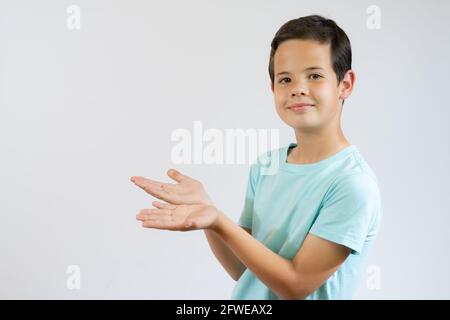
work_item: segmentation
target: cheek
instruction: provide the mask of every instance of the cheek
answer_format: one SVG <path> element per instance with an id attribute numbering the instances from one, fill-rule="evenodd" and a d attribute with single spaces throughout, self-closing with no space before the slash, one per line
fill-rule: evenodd
<path id="1" fill-rule="evenodd" d="M 314 87 L 313 92 L 314 97 L 318 102 L 322 102 L 327 103 L 333 101 L 337 95 L 337 89 L 330 85 L 326 83 L 325 84 L 321 84 Z"/>
<path id="2" fill-rule="evenodd" d="M 278 115 L 283 118 L 286 113 L 286 107 L 288 103 L 288 99 L 286 99 L 286 97 L 280 94 L 277 94 L 274 98 L 275 105 L 275 109 Z"/>
<path id="3" fill-rule="evenodd" d="M 285 93 L 280 92 L 276 92 L 275 94 L 274 92 L 274 99 L 275 105 L 277 109 L 281 108 L 288 102 L 286 102 L 287 100 L 284 94 Z"/>

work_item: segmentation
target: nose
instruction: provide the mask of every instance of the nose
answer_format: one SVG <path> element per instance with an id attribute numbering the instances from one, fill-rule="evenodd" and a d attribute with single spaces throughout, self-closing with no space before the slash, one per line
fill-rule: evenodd
<path id="1" fill-rule="evenodd" d="M 307 96 L 309 94 L 308 89 L 307 89 L 303 87 L 296 90 L 292 90 L 291 94 L 293 97 L 298 96 Z"/>
<path id="2" fill-rule="evenodd" d="M 301 96 L 305 96 L 309 94 L 309 91 L 307 87 L 302 83 L 297 83 L 295 86 L 294 84 L 291 94 L 293 97 L 297 95 Z"/>

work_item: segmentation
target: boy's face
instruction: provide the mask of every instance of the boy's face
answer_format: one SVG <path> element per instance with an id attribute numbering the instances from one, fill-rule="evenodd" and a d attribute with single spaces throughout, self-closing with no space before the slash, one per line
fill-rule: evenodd
<path id="1" fill-rule="evenodd" d="M 274 55 L 274 82 L 272 86 L 277 113 L 284 122 L 295 129 L 306 132 L 316 131 L 331 124 L 339 125 L 342 104 L 342 100 L 350 94 L 354 77 L 353 71 L 348 71 L 343 81 L 338 85 L 337 78 L 332 66 L 330 45 L 311 40 L 292 39 L 282 42 Z M 301 103 L 312 105 L 301 109 L 289 108 L 293 105 Z M 282 72 L 288 73 L 278 74 Z"/>

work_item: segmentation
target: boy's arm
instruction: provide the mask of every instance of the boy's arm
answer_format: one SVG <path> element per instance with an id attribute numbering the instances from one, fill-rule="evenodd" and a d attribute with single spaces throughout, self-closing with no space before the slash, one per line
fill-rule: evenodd
<path id="1" fill-rule="evenodd" d="M 178 182 L 177 184 L 169 184 L 144 178 L 140 176 L 132 176 L 131 181 L 151 195 L 157 198 L 172 204 L 198 204 L 213 205 L 211 200 L 200 182 L 188 176 L 183 174 L 176 170 L 170 169 L 167 173 L 171 178 Z M 205 229 L 205 234 L 211 249 L 218 260 L 234 280 L 238 280 L 241 275 L 246 269 L 245 265 L 240 261 L 221 238 L 212 230 Z M 250 234 L 252 229 L 243 228 Z"/>
<path id="2" fill-rule="evenodd" d="M 233 252 L 219 235 L 215 232 L 209 229 L 205 229 L 204 231 L 210 247 L 217 259 L 232 278 L 233 280 L 237 281 L 245 270 L 246 267 Z M 243 228 L 247 233 L 251 234 L 251 229 L 247 228 Z"/>
<path id="3" fill-rule="evenodd" d="M 284 299 L 302 299 L 306 297 L 323 284 L 337 269 L 345 261 L 352 249 L 324 239 L 309 233 L 303 244 L 292 261 L 278 255 L 264 245 L 246 232 L 231 220 L 224 214 L 220 212 L 217 224 L 215 224 L 214 230 L 225 242 L 238 259 L 256 275 L 268 287 L 280 297 Z"/>

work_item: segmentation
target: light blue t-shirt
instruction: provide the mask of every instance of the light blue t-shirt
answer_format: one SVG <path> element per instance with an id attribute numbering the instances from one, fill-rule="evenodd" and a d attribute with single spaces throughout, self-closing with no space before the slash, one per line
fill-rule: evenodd
<path id="1" fill-rule="evenodd" d="M 251 166 L 244 207 L 238 223 L 243 227 L 251 228 L 253 237 L 277 254 L 292 261 L 309 232 L 317 236 L 342 245 L 352 249 L 351 253 L 334 274 L 305 299 L 351 299 L 364 272 L 365 263 L 368 253 L 379 228 L 382 214 L 381 198 L 376 176 L 368 165 L 355 145 L 348 146 L 332 156 L 313 164 L 295 164 L 286 162 L 288 149 L 297 146 L 296 143 L 270 151 L 261 157 Z M 273 292 L 247 268 L 234 287 L 231 299 L 282 299 Z"/>

